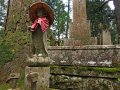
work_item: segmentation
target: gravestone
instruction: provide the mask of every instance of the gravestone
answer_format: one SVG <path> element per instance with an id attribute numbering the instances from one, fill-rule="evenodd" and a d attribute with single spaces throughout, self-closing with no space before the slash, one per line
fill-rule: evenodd
<path id="1" fill-rule="evenodd" d="M 103 30 L 102 33 L 102 44 L 105 45 L 111 45 L 112 44 L 111 39 L 111 35 L 110 31 L 106 30 Z"/>
<path id="2" fill-rule="evenodd" d="M 86 0 L 73 0 L 73 21 L 70 25 L 70 38 L 66 40 L 65 41 L 65 46 L 70 46 L 68 45 L 72 46 L 70 45 L 74 46 L 73 45 L 75 46 L 86 45 L 96 45 L 97 43 L 96 38 L 92 37 L 91 36 L 90 27 L 90 23 L 87 19 L 86 10 Z M 70 43 L 72 44 L 69 44 Z"/>

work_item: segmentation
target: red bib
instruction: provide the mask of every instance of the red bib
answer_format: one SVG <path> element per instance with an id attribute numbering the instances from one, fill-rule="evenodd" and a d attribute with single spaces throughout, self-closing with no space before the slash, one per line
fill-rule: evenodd
<path id="1" fill-rule="evenodd" d="M 36 27 L 37 29 L 38 23 L 41 27 L 42 32 L 44 32 L 48 29 L 49 25 L 49 22 L 47 18 L 45 17 L 39 17 L 39 18 L 35 20 L 31 27 L 31 31 L 35 31 Z"/>

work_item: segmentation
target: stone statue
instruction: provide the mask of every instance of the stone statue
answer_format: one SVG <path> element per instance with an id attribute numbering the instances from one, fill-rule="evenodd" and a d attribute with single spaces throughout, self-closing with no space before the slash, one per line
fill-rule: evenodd
<path id="1" fill-rule="evenodd" d="M 46 41 L 46 35 L 47 35 L 47 32 L 46 31 L 44 32 L 42 31 L 42 29 L 41 29 L 41 25 L 37 22 L 38 25 L 37 25 L 37 27 L 35 28 L 35 27 L 32 27 L 32 30 L 33 30 L 32 32 L 32 52 L 33 52 L 33 54 L 37 54 L 38 56 L 41 56 L 41 55 L 45 57 L 48 56 L 48 54 L 46 49 L 46 43 L 47 41 Z M 39 9 L 37 10 L 37 15 L 39 17 L 45 16 L 45 13 L 43 9 Z M 48 27 L 46 29 L 48 28 Z M 46 19 L 47 20 L 47 19 Z M 34 29 L 34 30 L 33 29 Z"/>
<path id="2" fill-rule="evenodd" d="M 38 56 L 47 57 L 48 57 L 47 48 L 47 30 L 53 22 L 53 20 L 54 16 L 52 11 L 51 9 L 46 3 L 42 2 L 39 2 L 35 3 L 31 5 L 29 15 L 30 13 L 30 18 L 33 23 L 31 27 L 32 39 L 32 53 Z"/>

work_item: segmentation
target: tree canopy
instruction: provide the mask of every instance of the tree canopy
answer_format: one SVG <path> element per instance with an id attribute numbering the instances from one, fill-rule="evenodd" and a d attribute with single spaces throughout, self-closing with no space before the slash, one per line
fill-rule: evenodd
<path id="1" fill-rule="evenodd" d="M 114 10 L 112 10 L 108 4 L 109 3 L 107 2 L 111 0 L 106 1 L 104 0 L 94 0 L 90 1 L 92 0 L 87 0 L 87 14 L 89 21 L 90 19 L 91 25 L 91 30 L 92 36 L 97 36 L 99 38 L 102 32 L 102 30 L 109 30 L 111 33 L 112 37 L 112 41 L 114 44 L 117 43 L 117 36 L 116 23 Z"/>
<path id="2" fill-rule="evenodd" d="M 4 21 L 6 14 L 6 5 L 7 7 L 5 0 L 0 0 L 0 26 L 2 27 L 4 25 Z"/>

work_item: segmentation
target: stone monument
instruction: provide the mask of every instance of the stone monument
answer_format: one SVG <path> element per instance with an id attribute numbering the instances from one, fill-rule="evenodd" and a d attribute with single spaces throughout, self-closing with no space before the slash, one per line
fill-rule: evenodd
<path id="1" fill-rule="evenodd" d="M 32 56 L 27 58 L 27 65 L 25 71 L 25 83 L 26 85 L 25 90 L 48 90 L 49 88 L 49 83 L 50 69 L 49 64 L 50 66 L 50 58 L 48 57 L 47 48 L 47 29 L 52 25 L 54 17 L 53 13 L 51 9 L 46 3 L 42 2 L 37 2 L 33 4 L 30 7 L 29 12 L 30 18 L 33 23 L 31 27 L 30 33 L 31 31 L 32 45 Z"/>
<path id="2" fill-rule="evenodd" d="M 111 34 L 109 30 L 102 30 L 102 44 L 105 45 L 112 45 L 111 38 Z"/>
<path id="3" fill-rule="evenodd" d="M 90 27 L 90 23 L 87 19 L 86 10 L 86 0 L 73 0 L 73 21 L 70 26 L 70 38 L 66 40 L 65 41 L 65 45 L 69 45 L 67 46 L 71 45 L 73 46 L 76 45 L 74 46 L 87 45 L 93 45 L 97 44 L 96 38 L 95 37 L 91 37 Z"/>

